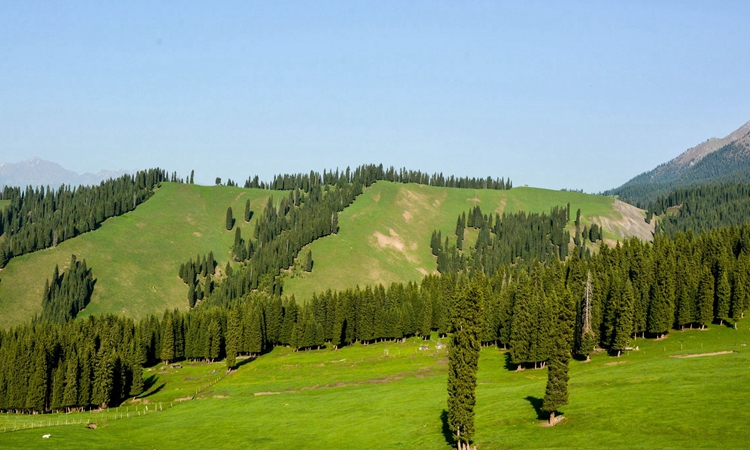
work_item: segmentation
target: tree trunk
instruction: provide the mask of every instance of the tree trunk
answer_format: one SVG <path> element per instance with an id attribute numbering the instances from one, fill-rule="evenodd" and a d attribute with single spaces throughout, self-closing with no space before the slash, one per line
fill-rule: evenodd
<path id="1" fill-rule="evenodd" d="M 621 355 L 621 350 L 618 350 L 617 355 L 618 359 Z"/>
<path id="2" fill-rule="evenodd" d="M 590 354 L 587 354 L 586 357 L 586 361 L 584 362 L 590 362 Z"/>
<path id="3" fill-rule="evenodd" d="M 518 364 L 518 366 L 516 370 L 517 371 L 521 371 L 522 369 L 522 364 Z"/>
<path id="4" fill-rule="evenodd" d="M 554 426 L 555 424 L 555 413 L 554 411 L 550 413 L 549 422 L 550 426 Z"/>

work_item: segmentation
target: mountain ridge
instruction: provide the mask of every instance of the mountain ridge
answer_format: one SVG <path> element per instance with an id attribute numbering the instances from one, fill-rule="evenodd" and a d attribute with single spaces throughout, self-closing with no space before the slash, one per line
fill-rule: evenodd
<path id="1" fill-rule="evenodd" d="M 705 184 L 732 181 L 750 181 L 750 120 L 724 138 L 711 138 L 689 149 L 672 159 L 634 177 L 619 187 L 604 192 L 605 195 L 615 195 L 628 202 L 640 207 L 675 189 Z"/>
<path id="2" fill-rule="evenodd" d="M 110 178 L 116 178 L 133 172 L 126 170 L 101 170 L 96 173 L 87 172 L 82 174 L 66 169 L 56 162 L 48 161 L 38 157 L 33 157 L 16 163 L 0 163 L 0 186 L 48 186 L 57 187 L 64 184 L 76 186 L 81 185 L 94 185 Z"/>

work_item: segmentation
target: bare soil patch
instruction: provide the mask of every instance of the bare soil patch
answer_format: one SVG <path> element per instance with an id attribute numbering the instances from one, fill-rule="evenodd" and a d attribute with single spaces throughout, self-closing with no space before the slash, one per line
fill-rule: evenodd
<path id="1" fill-rule="evenodd" d="M 624 364 L 625 364 L 629 361 L 617 361 L 615 362 L 605 363 L 604 366 L 614 366 Z"/>
<path id="2" fill-rule="evenodd" d="M 701 357 L 714 356 L 728 354 L 736 353 L 738 352 L 732 350 L 730 351 L 724 351 L 704 353 L 691 354 L 671 355 L 669 356 L 672 358 L 688 358 Z"/>
<path id="3" fill-rule="evenodd" d="M 412 217 L 411 213 L 408 211 L 404 211 L 403 213 L 403 217 L 406 222 L 408 223 Z"/>
<path id="4" fill-rule="evenodd" d="M 399 236 L 393 229 L 389 229 L 390 236 L 387 236 L 379 232 L 376 232 L 372 235 L 378 240 L 378 244 L 381 248 L 392 247 L 399 251 L 403 252 L 405 247 L 404 243 L 399 237 Z"/>

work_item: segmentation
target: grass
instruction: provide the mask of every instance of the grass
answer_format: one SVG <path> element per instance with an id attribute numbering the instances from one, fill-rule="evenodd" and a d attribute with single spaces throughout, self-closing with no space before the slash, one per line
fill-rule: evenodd
<path id="1" fill-rule="evenodd" d="M 10 200 L 0 200 L 0 211 L 4 210 L 6 206 L 10 204 Z"/>
<path id="2" fill-rule="evenodd" d="M 168 308 L 187 309 L 187 287 L 178 277 L 180 264 L 197 255 L 213 251 L 222 269 L 230 257 L 230 248 L 233 243 L 234 233 L 225 230 L 226 207 L 232 206 L 236 222 L 243 230 L 243 236 L 250 236 L 255 218 L 265 205 L 269 195 L 281 196 L 285 193 L 219 186 L 213 187 L 184 184 L 164 183 L 153 197 L 128 214 L 105 221 L 99 229 L 64 242 L 57 247 L 14 258 L 0 274 L 0 328 L 26 322 L 36 313 L 40 313 L 43 286 L 50 277 L 56 264 L 63 268 L 69 264 L 71 254 L 75 254 L 79 260 L 85 258 L 96 279 L 95 291 L 91 302 L 81 314 L 117 313 L 136 318 Z M 243 222 L 245 200 L 250 199 L 255 216 L 249 224 Z"/>
<path id="3" fill-rule="evenodd" d="M 381 283 L 418 281 L 427 273 L 436 272 L 436 261 L 429 247 L 431 232 L 437 229 L 455 241 L 455 229 L 457 216 L 478 204 L 484 213 L 547 212 L 553 207 L 571 204 L 571 221 L 575 220 L 575 211 L 580 208 L 586 224 L 595 217 L 605 217 L 615 221 L 621 218 L 621 214 L 613 209 L 614 198 L 579 193 L 522 187 L 507 191 L 442 188 L 411 184 L 379 182 L 366 191 L 339 216 L 339 234 L 317 240 L 300 253 L 304 257 L 308 249 L 312 250 L 314 265 L 312 273 L 292 272 L 285 282 L 285 292 L 301 299 L 310 298 L 314 292 L 329 288 L 337 290 Z M 477 239 L 468 232 L 467 239 Z"/>
<path id="4" fill-rule="evenodd" d="M 431 342 L 429 351 L 418 351 L 421 340 L 411 339 L 404 343 L 388 343 L 295 353 L 282 348 L 247 363 L 223 379 L 223 364 L 185 363 L 181 369 L 156 368 L 144 375 L 157 377 L 146 398 L 152 407 L 161 401 L 165 411 L 112 421 L 113 412 L 83 415 L 100 424 L 97 430 L 86 429 L 85 424 L 0 433 L 1 448 L 110 448 L 114 446 L 137 448 L 183 448 L 187 436 L 191 446 L 218 448 L 313 448 L 448 448 L 441 419 L 446 402 L 446 354 Z M 746 345 L 750 339 L 750 327 L 743 321 L 738 330 L 713 325 L 708 331 L 671 332 L 666 340 L 636 340 L 639 349 L 617 358 L 599 352 L 590 363 L 571 361 L 570 404 L 562 409 L 566 420 L 553 428 L 543 428 L 537 410 L 545 388 L 546 370 L 509 371 L 505 367 L 505 352 L 495 348 L 482 349 L 478 376 L 475 442 L 480 449 L 531 448 L 621 448 L 746 447 L 750 432 L 746 425 L 750 412 L 745 406 L 750 399 L 750 388 L 746 376 L 750 358 Z M 53 423 L 66 415 L 24 416 L 2 415 L 0 425 L 32 421 Z M 709 357 L 676 359 L 669 355 L 723 351 L 728 349 L 737 353 Z M 165 406 L 188 391 L 203 388 L 193 401 Z M 40 437 L 45 433 L 53 434 L 49 441 Z"/>
<path id="5" fill-rule="evenodd" d="M 63 269 L 69 262 L 71 254 L 86 260 L 97 281 L 92 301 L 81 314 L 115 313 L 137 318 L 169 308 L 187 308 L 187 287 L 178 277 L 179 266 L 189 258 L 213 251 L 222 268 L 229 259 L 234 233 L 224 230 L 225 209 L 231 205 L 246 238 L 250 235 L 255 220 L 270 194 L 278 198 L 289 193 L 229 187 L 164 183 L 153 197 L 132 212 L 106 221 L 99 229 L 62 243 L 58 247 L 14 258 L 0 274 L 0 327 L 4 328 L 27 321 L 41 310 L 42 289 L 57 263 Z M 340 233 L 321 239 L 307 247 L 313 251 L 314 268 L 311 274 L 296 270 L 290 272 L 285 284 L 285 292 L 303 300 L 324 289 L 341 289 L 370 284 L 415 281 L 436 270 L 436 262 L 429 249 L 430 233 L 439 228 L 444 235 L 453 236 L 457 216 L 474 205 L 481 205 L 483 212 L 547 212 L 554 206 L 571 203 L 572 211 L 582 209 L 584 222 L 600 216 L 615 221 L 621 216 L 613 208 L 613 198 L 585 194 L 522 187 L 506 191 L 442 188 L 410 184 L 378 182 L 364 193 L 339 216 Z M 255 216 L 249 225 L 243 222 L 244 203 L 249 197 Z"/>

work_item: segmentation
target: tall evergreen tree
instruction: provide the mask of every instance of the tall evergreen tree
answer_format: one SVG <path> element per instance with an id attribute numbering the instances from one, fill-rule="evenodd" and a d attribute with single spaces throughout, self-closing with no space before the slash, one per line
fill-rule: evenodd
<path id="1" fill-rule="evenodd" d="M 231 370 L 235 368 L 236 364 L 236 357 L 240 348 L 242 325 L 239 308 L 234 308 L 229 310 L 227 318 L 226 350 L 226 362 L 227 370 Z"/>
<path id="2" fill-rule="evenodd" d="M 477 278 L 465 288 L 457 292 L 454 302 L 453 321 L 453 332 L 449 346 L 448 393 L 448 423 L 459 450 L 468 449 L 474 434 L 474 415 L 476 379 L 481 342 L 483 294 L 480 283 Z"/>
<path id="3" fill-rule="evenodd" d="M 164 318 L 162 330 L 161 349 L 160 356 L 164 363 L 168 365 L 171 360 L 175 359 L 175 333 L 173 320 L 171 314 L 167 313 Z"/>
<path id="4" fill-rule="evenodd" d="M 225 226 L 227 231 L 229 231 L 233 228 L 234 224 L 234 221 L 233 214 L 231 206 L 227 208 Z"/>
<path id="5" fill-rule="evenodd" d="M 575 326 L 575 311 L 572 299 L 572 295 L 568 290 L 564 290 L 559 296 L 552 295 L 554 318 L 551 333 L 552 350 L 548 365 L 548 379 L 545 394 L 543 401 L 542 410 L 550 414 L 549 421 L 551 425 L 555 425 L 555 415 L 559 408 L 568 404 L 568 365 L 573 343 L 573 337 Z"/>

